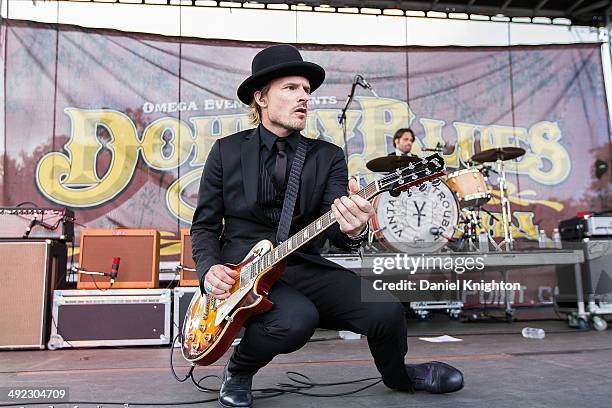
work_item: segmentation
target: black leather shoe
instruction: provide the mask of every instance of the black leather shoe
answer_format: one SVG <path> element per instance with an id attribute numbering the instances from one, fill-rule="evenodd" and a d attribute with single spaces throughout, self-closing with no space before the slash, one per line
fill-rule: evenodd
<path id="1" fill-rule="evenodd" d="M 406 365 L 414 371 L 412 377 L 415 391 L 425 391 L 438 394 L 445 393 L 449 393 L 461 390 L 464 385 L 463 375 L 459 370 L 447 364 L 441 362 L 433 361 L 428 363 L 413 365 Z"/>
<path id="2" fill-rule="evenodd" d="M 248 408 L 252 407 L 253 400 L 251 391 L 253 374 L 239 373 L 230 373 L 226 365 L 224 372 L 223 381 L 220 389 L 219 402 L 222 407 L 228 408 L 241 407 L 241 408 L 248 407 Z"/>

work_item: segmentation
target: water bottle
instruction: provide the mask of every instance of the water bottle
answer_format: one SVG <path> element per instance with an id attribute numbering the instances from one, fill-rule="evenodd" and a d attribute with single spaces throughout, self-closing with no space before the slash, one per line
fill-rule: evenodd
<path id="1" fill-rule="evenodd" d="M 541 229 L 539 232 L 538 242 L 539 246 L 539 248 L 546 248 L 548 239 L 546 233 L 544 229 Z"/>
<path id="2" fill-rule="evenodd" d="M 523 328 L 521 333 L 524 338 L 533 339 L 543 339 L 545 336 L 545 332 L 543 329 L 537 328 L 536 328 L 527 327 Z"/>
<path id="3" fill-rule="evenodd" d="M 559 232 L 558 228 L 554 228 L 553 232 L 552 237 L 553 248 L 558 249 L 562 249 L 562 245 L 560 232 Z"/>
<path id="4" fill-rule="evenodd" d="M 482 252 L 489 252 L 489 246 L 487 234 L 483 231 L 481 230 L 480 232 L 478 241 L 479 245 L 479 251 Z"/>

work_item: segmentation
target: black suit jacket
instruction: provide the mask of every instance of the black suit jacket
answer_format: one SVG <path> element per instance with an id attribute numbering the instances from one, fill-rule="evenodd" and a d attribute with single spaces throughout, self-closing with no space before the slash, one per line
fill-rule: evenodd
<path id="1" fill-rule="evenodd" d="M 200 183 L 198 201 L 191 229 L 193 256 L 200 280 L 213 264 L 239 263 L 257 241 L 265 239 L 275 242 L 277 226 L 272 224 L 257 203 L 257 194 L 260 156 L 259 132 L 257 128 L 239 132 L 215 141 L 208 156 Z M 336 145 L 320 140 L 311 140 L 306 155 L 302 172 L 299 192 L 291 225 L 290 236 L 329 210 L 331 205 L 336 198 L 347 195 L 348 175 L 346 163 L 342 149 Z M 337 264 L 327 260 L 319 255 L 324 239 L 320 237 L 301 249 L 296 255 L 306 260 L 332 268 L 340 268 Z M 336 247 L 350 249 L 352 241 L 339 228 L 338 224 L 334 224 L 324 233 Z"/>

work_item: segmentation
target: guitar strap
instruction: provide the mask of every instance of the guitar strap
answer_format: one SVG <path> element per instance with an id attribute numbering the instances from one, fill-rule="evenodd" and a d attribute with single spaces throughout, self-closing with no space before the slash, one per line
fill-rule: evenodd
<path id="1" fill-rule="evenodd" d="M 295 204 L 297 198 L 302 170 L 306 154 L 307 148 L 311 140 L 305 137 L 301 136 L 293 161 L 285 193 L 285 196 L 276 237 L 277 245 L 285 241 L 288 237 L 294 210 Z"/>

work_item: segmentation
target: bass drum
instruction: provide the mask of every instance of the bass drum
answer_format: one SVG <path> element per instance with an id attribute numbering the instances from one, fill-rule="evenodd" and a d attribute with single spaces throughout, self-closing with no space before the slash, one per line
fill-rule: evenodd
<path id="1" fill-rule="evenodd" d="M 382 246 L 393 252 L 406 253 L 428 253 L 437 251 L 444 247 L 448 242 L 447 238 L 453 235 L 459 219 L 459 207 L 455 196 L 446 183 L 438 179 L 422 191 L 417 187 L 411 187 L 410 194 L 403 192 L 396 198 L 385 192 L 376 198 L 374 202 L 376 213 L 371 220 L 372 231 Z"/>

